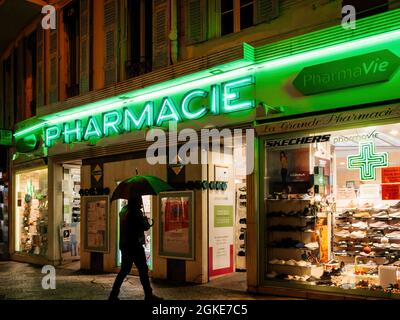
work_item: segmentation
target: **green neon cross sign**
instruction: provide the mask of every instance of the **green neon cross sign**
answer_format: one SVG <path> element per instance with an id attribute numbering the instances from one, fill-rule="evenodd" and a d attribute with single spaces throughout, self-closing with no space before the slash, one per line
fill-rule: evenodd
<path id="1" fill-rule="evenodd" d="M 360 153 L 357 155 L 352 155 L 347 157 L 347 165 L 348 169 L 360 169 L 360 180 L 364 181 L 367 180 L 376 180 L 376 171 L 375 169 L 388 166 L 388 152 L 376 153 L 375 150 L 375 145 L 373 141 L 368 141 L 366 142 L 361 142 L 359 147 Z"/>

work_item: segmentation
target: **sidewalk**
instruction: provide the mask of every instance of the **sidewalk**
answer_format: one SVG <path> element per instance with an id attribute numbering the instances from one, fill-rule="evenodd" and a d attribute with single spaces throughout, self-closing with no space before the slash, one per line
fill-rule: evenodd
<path id="1" fill-rule="evenodd" d="M 116 274 L 89 275 L 82 271 L 71 270 L 68 266 L 64 267 L 58 267 L 56 270 L 56 290 L 43 290 L 41 284 L 42 278 L 46 275 L 41 273 L 41 267 L 24 263 L 12 262 L 0 262 L 0 299 L 57 300 L 106 300 L 113 284 Z M 154 293 L 169 300 L 283 300 L 287 300 L 287 298 L 250 294 L 245 291 L 245 282 L 244 275 L 238 274 L 230 276 L 224 277 L 203 285 L 183 284 L 172 283 L 167 281 L 152 281 Z M 142 300 L 144 297 L 139 278 L 135 276 L 129 276 L 122 286 L 120 297 L 121 300 Z"/>

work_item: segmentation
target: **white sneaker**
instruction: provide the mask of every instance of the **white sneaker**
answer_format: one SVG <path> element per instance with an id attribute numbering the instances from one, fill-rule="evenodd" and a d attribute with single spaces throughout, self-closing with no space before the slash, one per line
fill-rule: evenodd
<path id="1" fill-rule="evenodd" d="M 374 216 L 372 217 L 384 218 L 388 218 L 389 216 L 387 211 L 381 211 L 372 215 Z"/>
<path id="2" fill-rule="evenodd" d="M 269 263 L 272 264 L 279 264 L 279 260 L 277 259 L 272 259 L 274 260 L 270 260 Z"/>
<path id="3" fill-rule="evenodd" d="M 385 236 L 391 239 L 400 239 L 400 231 L 394 231 L 392 232 L 385 235 Z"/>
<path id="4" fill-rule="evenodd" d="M 352 233 L 351 231 L 350 237 L 353 238 L 357 239 L 361 239 L 366 237 L 366 232 L 362 231 L 353 231 Z"/>
<path id="5" fill-rule="evenodd" d="M 270 279 L 274 278 L 279 274 L 277 272 L 273 271 L 272 272 L 267 274 L 267 276 L 266 274 L 267 278 L 271 278 Z"/>
<path id="6" fill-rule="evenodd" d="M 373 228 L 385 228 L 389 226 L 384 222 L 382 221 L 376 221 L 378 222 L 371 223 L 369 226 Z"/>
<path id="7" fill-rule="evenodd" d="M 318 242 L 313 242 L 305 244 L 305 247 L 311 250 L 314 250 L 319 248 L 319 246 Z"/>
<path id="8" fill-rule="evenodd" d="M 347 230 L 341 230 L 337 232 L 336 231 L 335 236 L 339 237 L 346 238 L 350 236 L 350 232 Z"/>
<path id="9" fill-rule="evenodd" d="M 298 262 L 297 260 L 297 265 L 301 267 L 306 267 L 311 266 L 311 263 L 303 260 L 299 260 Z"/>
<path id="10" fill-rule="evenodd" d="M 351 224 L 353 225 L 351 226 L 359 229 L 366 229 L 368 228 L 368 224 L 364 222 L 360 221 L 356 223 Z"/>
<path id="11" fill-rule="evenodd" d="M 278 263 L 276 264 L 285 265 L 286 263 L 286 261 L 284 260 L 278 260 Z"/>

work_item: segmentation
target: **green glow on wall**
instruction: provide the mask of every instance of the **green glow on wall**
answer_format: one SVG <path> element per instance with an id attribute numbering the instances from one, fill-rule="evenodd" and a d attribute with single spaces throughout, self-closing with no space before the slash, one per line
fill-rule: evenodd
<path id="1" fill-rule="evenodd" d="M 140 130 L 143 126 L 145 124 L 150 127 L 153 125 L 153 112 L 154 106 L 153 102 L 146 102 L 141 114 L 140 113 L 140 117 L 137 117 L 133 111 L 128 108 L 124 108 L 124 130 L 129 133 L 132 129 L 131 123 L 132 124 L 133 122 L 134 128 L 135 129 Z"/>
<path id="2" fill-rule="evenodd" d="M 196 90 L 190 91 L 190 92 L 186 94 L 182 100 L 182 104 L 181 102 L 183 116 L 187 119 L 197 119 L 203 116 L 207 113 L 207 108 L 203 105 L 200 110 L 194 113 L 189 110 L 189 105 L 192 100 L 199 97 L 202 98 L 206 98 L 208 94 L 208 92 L 204 90 L 198 89 Z"/>
<path id="3" fill-rule="evenodd" d="M 360 169 L 360 180 L 363 181 L 376 180 L 376 169 L 388 166 L 388 152 L 376 153 L 375 150 L 375 145 L 373 141 L 367 141 L 359 144 L 359 155 L 351 155 L 347 157 L 347 165 L 348 169 Z"/>
<path id="4" fill-rule="evenodd" d="M 72 129 L 68 123 L 66 123 L 64 124 L 63 131 L 64 140 L 63 141 L 68 144 L 72 142 L 71 135 L 74 135 L 76 141 L 82 141 L 82 125 L 81 120 L 77 120 L 73 123 L 75 124 L 73 128 Z"/>
<path id="5" fill-rule="evenodd" d="M 100 127 L 97 120 L 94 116 L 90 116 L 88 122 L 84 136 L 84 140 L 88 140 L 92 137 L 101 138 L 102 135 Z"/>
<path id="6" fill-rule="evenodd" d="M 254 100 L 243 101 L 239 103 L 236 101 L 240 99 L 240 93 L 236 90 L 241 87 L 250 85 L 255 83 L 253 76 L 249 76 L 244 78 L 228 82 L 223 84 L 223 101 L 222 108 L 224 112 L 232 112 L 252 108 L 256 105 Z"/>
<path id="7" fill-rule="evenodd" d="M 122 121 L 121 113 L 118 111 L 114 111 L 103 114 L 103 135 L 105 136 L 109 136 L 110 134 L 110 129 L 113 133 L 117 134 L 121 132 L 120 131 L 118 127 L 119 125 Z"/>
<path id="8" fill-rule="evenodd" d="M 168 97 L 164 97 L 162 103 L 160 112 L 156 122 L 156 126 L 160 126 L 166 121 L 174 121 L 178 122 L 182 121 L 182 120 L 175 106 L 173 101 Z"/>

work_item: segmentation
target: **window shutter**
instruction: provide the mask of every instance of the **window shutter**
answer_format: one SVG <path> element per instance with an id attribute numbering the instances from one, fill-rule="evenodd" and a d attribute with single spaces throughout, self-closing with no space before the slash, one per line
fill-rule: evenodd
<path id="1" fill-rule="evenodd" d="M 58 101 L 58 38 L 57 29 L 50 31 L 50 52 L 49 50 L 50 63 L 49 81 L 48 86 L 49 90 L 48 95 L 48 103 L 54 103 Z"/>
<path id="2" fill-rule="evenodd" d="M 169 53 L 169 40 L 168 35 L 169 9 L 167 0 L 154 0 L 153 5 L 153 64 L 153 70 L 155 70 L 169 65 L 170 58 Z"/>
<path id="3" fill-rule="evenodd" d="M 79 84 L 80 88 L 79 91 L 81 94 L 90 91 L 90 77 L 89 73 L 90 53 L 91 55 L 90 48 L 90 0 L 82 0 L 80 4 L 80 79 Z"/>
<path id="4" fill-rule="evenodd" d="M 255 0 L 255 24 L 259 24 L 259 23 L 271 21 L 279 16 L 279 0 Z"/>
<path id="5" fill-rule="evenodd" d="M 206 40 L 207 24 L 207 5 L 206 0 L 188 0 L 186 4 L 186 35 L 187 43 L 190 44 L 204 41 Z"/>
<path id="6" fill-rule="evenodd" d="M 104 59 L 104 83 L 106 87 L 116 82 L 116 74 L 117 70 L 116 65 L 116 51 L 117 37 L 116 33 L 117 13 L 117 0 L 105 0 L 104 5 L 104 35 L 105 39 L 104 42 L 105 46 Z"/>
<path id="7" fill-rule="evenodd" d="M 37 107 L 40 107 L 44 105 L 44 99 L 45 95 L 44 88 L 44 71 L 45 73 L 44 66 L 44 30 L 43 30 L 40 25 L 37 31 L 37 61 L 36 84 L 36 103 Z"/>

